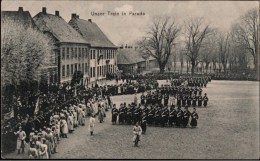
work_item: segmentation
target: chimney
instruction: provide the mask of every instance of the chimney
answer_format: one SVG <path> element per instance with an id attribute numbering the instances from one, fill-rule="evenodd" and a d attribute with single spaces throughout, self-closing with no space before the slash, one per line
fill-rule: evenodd
<path id="1" fill-rule="evenodd" d="M 71 17 L 72 19 L 77 17 L 76 13 L 72 13 Z"/>
<path id="2" fill-rule="evenodd" d="M 79 19 L 79 15 L 75 16 Z"/>
<path id="3" fill-rule="evenodd" d="M 19 7 L 18 10 L 19 12 L 23 12 L 23 7 Z"/>
<path id="4" fill-rule="evenodd" d="M 59 16 L 59 11 L 55 11 L 55 15 L 58 16 Z"/>
<path id="5" fill-rule="evenodd" d="M 48 13 L 46 11 L 46 7 L 42 7 L 42 13 L 44 14 Z"/>
<path id="6" fill-rule="evenodd" d="M 87 20 L 90 22 L 92 22 L 92 20 L 90 19 Z"/>

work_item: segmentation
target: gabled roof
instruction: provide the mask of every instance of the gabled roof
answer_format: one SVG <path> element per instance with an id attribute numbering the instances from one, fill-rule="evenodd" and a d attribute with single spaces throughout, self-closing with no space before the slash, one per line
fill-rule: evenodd
<path id="1" fill-rule="evenodd" d="M 21 9 L 20 7 L 18 11 L 1 11 L 1 21 L 7 20 L 11 20 L 20 24 L 24 25 L 26 27 L 36 27 L 36 26 L 33 20 L 29 11 L 23 11 L 22 7 Z"/>
<path id="2" fill-rule="evenodd" d="M 98 25 L 90 20 L 89 21 L 81 19 L 77 17 L 73 17 L 69 22 L 69 26 L 70 25 L 83 36 L 83 38 L 91 44 L 91 46 L 96 47 L 117 48 L 107 37 L 98 26 Z"/>
<path id="3" fill-rule="evenodd" d="M 124 48 L 126 49 L 121 49 L 120 48 L 119 53 L 117 57 L 117 64 L 134 64 L 145 61 L 145 60 L 138 51 L 139 50 L 137 50 L 130 48 Z"/>
<path id="4" fill-rule="evenodd" d="M 76 43 L 88 43 L 87 41 L 83 39 L 83 37 L 66 22 L 62 17 L 46 13 L 39 12 L 35 17 L 34 15 L 33 19 L 35 22 L 35 23 L 42 32 L 48 32 L 52 34 L 59 42 Z"/>

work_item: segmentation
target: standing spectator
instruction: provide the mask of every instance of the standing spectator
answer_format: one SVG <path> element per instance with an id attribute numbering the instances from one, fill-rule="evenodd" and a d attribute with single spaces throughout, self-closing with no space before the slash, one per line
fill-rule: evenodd
<path id="1" fill-rule="evenodd" d="M 95 116 L 93 113 L 90 118 L 89 125 L 89 127 L 90 135 L 93 136 L 94 128 L 95 124 L 94 126 L 95 122 Z"/>
<path id="2" fill-rule="evenodd" d="M 19 127 L 19 131 L 13 133 L 16 135 L 18 135 L 17 142 L 17 146 L 18 154 L 20 154 L 20 149 L 22 149 L 22 153 L 24 153 L 25 142 L 24 142 L 26 137 L 26 133 L 23 131 L 21 126 Z"/>
<path id="3" fill-rule="evenodd" d="M 66 122 L 65 117 L 61 117 L 61 129 L 62 137 L 65 138 L 63 137 L 67 138 L 68 129 L 67 120 Z"/>

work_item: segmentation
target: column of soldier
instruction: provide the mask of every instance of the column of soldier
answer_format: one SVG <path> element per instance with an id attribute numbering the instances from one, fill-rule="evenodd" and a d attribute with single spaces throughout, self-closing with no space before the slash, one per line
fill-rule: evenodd
<path id="1" fill-rule="evenodd" d="M 203 102 L 203 106 L 206 108 L 208 99 L 206 92 L 202 98 L 202 91 L 201 87 L 204 86 L 206 87 L 207 83 L 205 84 L 194 84 L 194 87 L 175 86 L 165 85 L 155 91 L 148 91 L 146 96 L 143 92 L 140 98 L 140 103 L 138 106 L 136 100 L 127 106 L 126 103 L 120 105 L 119 109 L 116 108 L 116 105 L 113 106 L 112 111 L 112 124 L 117 124 L 117 120 L 119 124 L 126 124 L 131 125 L 140 122 L 144 132 L 145 134 L 146 126 L 147 124 L 151 126 L 166 126 L 173 127 L 171 126 L 182 127 L 187 127 L 190 117 L 191 119 L 190 124 L 192 128 L 197 126 L 198 115 L 195 107 L 201 107 Z M 191 113 L 187 108 L 193 105 L 193 112 Z M 177 96 L 177 105 L 176 107 L 175 100 Z M 185 109 L 181 109 L 182 106 Z"/>

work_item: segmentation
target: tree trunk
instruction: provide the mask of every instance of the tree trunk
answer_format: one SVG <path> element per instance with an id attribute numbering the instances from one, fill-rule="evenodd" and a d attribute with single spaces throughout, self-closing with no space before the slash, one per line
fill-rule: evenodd
<path id="1" fill-rule="evenodd" d="M 195 60 L 192 60 L 191 63 L 192 67 L 191 68 L 191 75 L 193 76 L 194 75 L 195 65 Z"/>

